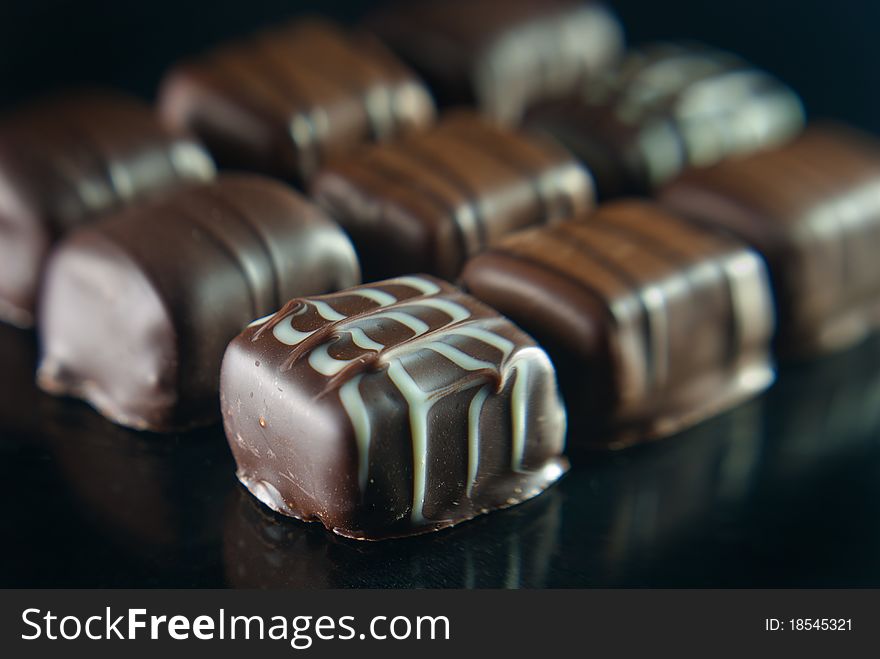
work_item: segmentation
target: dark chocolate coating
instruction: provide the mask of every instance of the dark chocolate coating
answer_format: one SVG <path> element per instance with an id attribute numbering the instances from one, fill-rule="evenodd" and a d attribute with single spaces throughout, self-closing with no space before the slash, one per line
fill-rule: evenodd
<path id="1" fill-rule="evenodd" d="M 840 126 L 811 126 L 800 138 L 785 146 L 706 169 L 688 171 L 661 192 L 662 203 L 697 222 L 726 230 L 752 245 L 766 258 L 772 277 L 779 317 L 778 352 L 782 357 L 809 357 L 854 344 L 880 325 L 880 146 L 873 137 Z"/>
<path id="2" fill-rule="evenodd" d="M 326 292 L 353 285 L 359 280 L 357 259 L 345 234 L 315 207 L 281 183 L 251 175 L 223 175 L 214 183 L 184 188 L 160 200 L 132 208 L 75 232 L 57 248 L 48 265 L 41 307 L 40 330 L 43 353 L 37 381 L 48 392 L 82 397 L 112 421 L 134 428 L 165 431 L 213 422 L 219 418 L 217 399 L 220 364 L 227 343 L 250 321 L 277 309 L 293 295 Z"/>
<path id="3" fill-rule="evenodd" d="M 520 325 L 546 348 L 556 366 L 573 425 L 572 437 L 583 444 L 617 447 L 674 433 L 765 389 L 775 377 L 767 356 L 774 323 L 771 293 L 764 264 L 759 255 L 738 241 L 688 223 L 647 202 L 621 201 L 603 205 L 591 216 L 512 235 L 495 248 L 469 261 L 461 277 L 467 290 Z"/>
<path id="4" fill-rule="evenodd" d="M 688 166 L 708 166 L 728 156 L 743 154 L 787 141 L 801 129 L 804 121 L 802 106 L 796 94 L 776 79 L 728 53 L 694 45 L 655 44 L 630 53 L 618 69 L 569 98 L 550 101 L 532 109 L 525 123 L 529 129 L 551 134 L 580 158 L 595 176 L 599 199 L 650 193 Z"/>
<path id="5" fill-rule="evenodd" d="M 312 176 L 328 157 L 342 153 L 363 142 L 386 140 L 431 124 L 435 113 L 432 98 L 424 85 L 375 39 L 365 34 L 348 32 L 325 20 L 302 20 L 220 47 L 195 60 L 179 64 L 168 73 L 161 86 L 159 103 L 162 117 L 172 127 L 189 129 L 200 137 L 221 165 L 261 172 L 300 183 Z"/>
<path id="6" fill-rule="evenodd" d="M 184 181 L 212 179 L 215 167 L 206 152 L 189 138 L 162 128 L 149 107 L 132 98 L 107 92 L 82 92 L 51 98 L 19 110 L 0 121 L 0 319 L 26 328 L 33 324 L 36 299 L 46 258 L 53 243 L 69 230 L 99 216 Z"/>
<path id="7" fill-rule="evenodd" d="M 256 322 L 233 341 L 224 356 L 221 379 L 221 403 L 226 433 L 238 466 L 238 478 L 257 498 L 275 511 L 305 520 L 317 520 L 338 534 L 361 539 L 378 539 L 433 531 L 536 496 L 562 475 L 568 465 L 561 455 L 565 433 L 565 414 L 559 400 L 553 368 L 545 352 L 507 319 L 446 283 L 426 276 L 407 276 L 320 297 L 293 300 L 273 316 Z"/>
<path id="8" fill-rule="evenodd" d="M 369 22 L 371 28 L 426 79 L 442 105 L 475 104 L 490 117 L 505 122 L 517 122 L 526 107 L 543 99 L 570 93 L 616 62 L 623 48 L 623 34 L 619 22 L 609 10 L 599 4 L 567 0 L 415 0 L 397 3 L 377 13 Z"/>
<path id="9" fill-rule="evenodd" d="M 453 112 L 432 129 L 396 143 L 371 147 L 329 164 L 312 183 L 312 198 L 346 229 L 358 250 L 367 281 L 413 272 L 425 272 L 453 281 L 468 257 L 493 244 L 508 233 L 534 225 L 557 221 L 592 207 L 592 182 L 588 173 L 566 151 L 547 139 L 529 136 L 494 125 L 468 112 Z"/>

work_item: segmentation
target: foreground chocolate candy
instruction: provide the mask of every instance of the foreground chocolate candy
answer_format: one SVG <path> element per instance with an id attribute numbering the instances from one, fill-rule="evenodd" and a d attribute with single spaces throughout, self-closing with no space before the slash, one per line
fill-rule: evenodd
<path id="1" fill-rule="evenodd" d="M 689 171 L 662 192 L 662 201 L 671 208 L 703 224 L 727 230 L 754 246 L 767 260 L 773 281 L 779 318 L 778 353 L 788 357 L 804 357 L 831 351 L 855 343 L 880 324 L 880 146 L 873 137 L 840 126 L 810 127 L 798 140 L 778 149 L 721 164 L 710 169 Z"/>
<path id="2" fill-rule="evenodd" d="M 129 427 L 162 431 L 209 423 L 219 418 L 217 399 L 220 365 L 225 346 L 250 321 L 280 307 L 291 296 L 332 291 L 358 283 L 357 259 L 344 233 L 316 208 L 281 183 L 250 175 L 224 175 L 214 183 L 185 188 L 151 204 L 140 205 L 73 233 L 55 252 L 48 267 L 41 307 L 40 330 L 43 354 L 37 377 L 41 387 L 51 393 L 72 395 L 85 399 L 111 420 Z"/>
<path id="3" fill-rule="evenodd" d="M 455 111 L 430 130 L 394 143 L 370 147 L 332 163 L 313 181 L 312 197 L 347 230 L 356 246 L 368 281 L 411 272 L 426 272 L 451 280 L 458 275 L 466 258 L 497 242 L 504 234 L 533 225 L 552 222 L 589 209 L 592 205 L 592 182 L 588 173 L 566 152 L 551 141 L 497 127 L 471 113 Z"/>
<path id="4" fill-rule="evenodd" d="M 306 520 L 317 520 L 338 534 L 367 540 L 433 531 L 536 496 L 564 473 L 567 463 L 560 455 L 565 436 L 565 414 L 558 397 L 553 369 L 545 353 L 510 321 L 449 285 L 427 276 L 407 276 L 319 297 L 292 300 L 277 313 L 254 323 L 231 343 L 222 362 L 221 401 L 226 432 L 238 466 L 238 479 L 262 502 L 278 512 Z"/>
<path id="5" fill-rule="evenodd" d="M 581 443 L 617 447 L 673 433 L 767 388 L 775 376 L 767 358 L 774 320 L 768 277 L 760 256 L 738 241 L 693 225 L 646 202 L 623 201 L 605 204 L 589 217 L 512 235 L 495 248 L 470 260 L 461 277 L 468 290 L 527 330 L 545 347 L 556 365 L 574 430 L 571 436 Z"/>
<path id="6" fill-rule="evenodd" d="M 550 133 L 580 158 L 594 174 L 600 199 L 624 195 L 649 193 L 688 166 L 707 166 L 733 154 L 742 154 L 784 142 L 800 131 L 804 120 L 801 103 L 796 94 L 773 77 L 726 52 L 695 46 L 656 44 L 632 52 L 618 69 L 569 98 L 548 102 L 532 110 L 526 122 L 530 128 Z"/>
<path id="7" fill-rule="evenodd" d="M 183 181 L 211 179 L 215 168 L 204 150 L 190 139 L 161 128 L 149 107 L 132 98 L 107 92 L 82 92 L 51 98 L 19 110 L 0 120 L 0 319 L 24 327 L 33 325 L 35 302 L 46 257 L 53 243 L 70 229 L 89 220 Z"/>
<path id="8" fill-rule="evenodd" d="M 162 116 L 171 127 L 190 129 L 202 139 L 222 165 L 262 172 L 298 182 L 312 176 L 328 156 L 343 152 L 362 142 L 385 140 L 431 124 L 434 117 L 434 104 L 426 88 L 398 60 L 368 35 L 349 33 L 327 21 L 303 20 L 223 46 L 193 61 L 185 62 L 172 69 L 163 81 L 159 100 Z"/>
<path id="9" fill-rule="evenodd" d="M 624 47 L 622 29 L 613 14 L 599 4 L 565 0 L 415 0 L 394 4 L 375 15 L 369 24 L 392 48 L 427 80 L 443 104 L 475 104 L 490 117 L 508 122 L 517 121 L 527 106 L 541 99 L 564 94 L 589 81 L 616 61 Z"/>

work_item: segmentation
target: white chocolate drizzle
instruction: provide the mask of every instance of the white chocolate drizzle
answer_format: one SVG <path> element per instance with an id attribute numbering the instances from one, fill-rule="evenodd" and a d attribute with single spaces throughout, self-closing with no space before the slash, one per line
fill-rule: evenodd
<path id="1" fill-rule="evenodd" d="M 512 367 L 516 373 L 516 378 L 513 385 L 511 395 L 512 450 L 511 461 L 511 469 L 516 472 L 521 471 L 523 462 L 526 442 L 528 401 L 528 383 L 530 362 L 527 358 L 523 358 L 529 350 L 535 350 L 527 348 L 521 351 L 517 357 L 516 362 Z"/>
<path id="2" fill-rule="evenodd" d="M 363 375 L 359 374 L 340 387 L 340 399 L 352 423 L 354 430 L 359 456 L 358 473 L 359 486 L 362 494 L 366 490 L 369 472 L 369 453 L 371 442 L 371 426 L 369 414 L 360 392 L 360 385 Z"/>
<path id="3" fill-rule="evenodd" d="M 311 304 L 321 317 L 329 321 L 337 321 L 344 320 L 346 317 L 333 309 L 326 302 L 318 300 L 312 300 Z"/>
<path id="4" fill-rule="evenodd" d="M 253 321 L 246 326 L 249 328 L 255 327 L 265 323 L 275 315 L 274 313 L 264 316 Z"/>
<path id="5" fill-rule="evenodd" d="M 415 276 L 402 276 L 396 278 L 384 281 L 383 285 L 404 285 L 419 291 L 424 295 L 434 295 L 440 292 L 440 287 L 428 280 Z"/>
<path id="6" fill-rule="evenodd" d="M 349 364 L 357 360 L 356 359 L 346 360 L 341 360 L 333 358 L 328 354 L 329 344 L 325 343 L 316 347 L 309 353 L 308 362 L 313 369 L 322 375 L 329 377 L 335 376 L 340 372 Z"/>
<path id="7" fill-rule="evenodd" d="M 411 518 L 416 523 L 424 521 L 423 511 L 426 486 L 428 431 L 427 426 L 428 417 L 432 403 L 428 394 L 421 389 L 398 360 L 389 364 L 388 371 L 389 377 L 407 401 L 408 406 L 413 454 L 413 500 Z"/>
<path id="8" fill-rule="evenodd" d="M 390 294 L 375 288 L 366 288 L 356 291 L 356 294 L 360 296 L 376 302 L 381 307 L 388 306 L 397 302 L 397 298 Z"/>
<path id="9" fill-rule="evenodd" d="M 478 474 L 480 454 L 480 419 L 484 403 L 486 399 L 491 392 L 491 387 L 485 384 L 476 394 L 470 403 L 468 414 L 468 481 L 466 489 L 466 495 L 470 497 Z"/>
<path id="10" fill-rule="evenodd" d="M 415 337 L 420 336 L 428 332 L 430 328 L 425 322 L 407 313 L 398 311 L 385 311 L 374 314 L 369 317 L 371 320 L 386 319 L 393 320 L 409 328 L 414 334 Z M 348 330 L 344 324 L 334 329 L 339 332 Z"/>
<path id="11" fill-rule="evenodd" d="M 314 331 L 304 332 L 295 329 L 292 325 L 292 319 L 297 316 L 302 315 L 307 309 L 303 307 L 286 317 L 272 328 L 273 335 L 279 341 L 287 345 L 297 345 L 314 333 Z"/>
<path id="12" fill-rule="evenodd" d="M 475 326 L 478 321 L 465 306 L 445 297 L 435 297 L 442 289 L 434 282 L 414 276 L 405 276 L 382 282 L 382 287 L 407 286 L 420 294 L 400 301 L 385 290 L 367 287 L 317 299 L 298 300 L 298 306 L 275 323 L 272 332 L 276 340 L 295 348 L 294 356 L 308 350 L 307 364 L 318 373 L 328 378 L 340 377 L 347 368 L 360 369 L 369 363 L 377 370 L 383 370 L 406 402 L 411 436 L 413 461 L 413 483 L 411 519 L 414 523 L 423 523 L 428 477 L 429 420 L 432 407 L 450 393 L 479 387 L 468 406 L 467 429 L 468 453 L 466 495 L 471 496 L 479 472 L 481 432 L 480 421 L 485 402 L 495 389 L 502 391 L 510 377 L 515 377 L 511 390 L 511 470 L 522 470 L 527 434 L 527 412 L 530 353 L 538 348 L 516 351 L 514 342 L 485 327 Z M 364 372 L 356 372 L 339 387 L 339 398 L 353 428 L 358 456 L 358 483 L 363 497 L 369 482 L 369 456 L 373 438 L 370 414 L 362 393 Z M 430 351 L 475 376 L 427 391 L 404 365 L 404 360 L 422 351 Z M 412 334 L 389 347 L 367 335 L 377 327 L 376 321 L 390 321 L 408 329 Z M 358 295 L 379 305 L 347 317 L 329 305 L 332 298 Z M 456 345 L 463 337 L 489 346 L 501 355 L 496 360 L 481 359 Z M 293 319 L 304 314 L 311 309 L 329 323 L 316 330 L 302 332 L 293 326 Z M 349 335 L 351 343 L 367 353 L 347 359 L 331 356 L 330 349 L 344 335 Z M 446 321 L 432 327 L 425 318 L 426 309 L 439 311 L 447 317 Z"/>

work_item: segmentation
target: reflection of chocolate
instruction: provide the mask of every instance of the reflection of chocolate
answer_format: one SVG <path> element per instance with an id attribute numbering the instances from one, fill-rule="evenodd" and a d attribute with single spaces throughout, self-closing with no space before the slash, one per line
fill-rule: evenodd
<path id="1" fill-rule="evenodd" d="M 807 364 L 790 365 L 783 371 L 779 386 L 774 388 L 767 397 L 767 406 L 778 412 L 767 417 L 767 426 L 764 433 L 768 440 L 764 450 L 763 468 L 768 472 L 762 476 L 769 482 L 796 481 L 805 476 L 821 472 L 830 458 L 861 450 L 866 446 L 876 445 L 880 426 L 880 336 L 875 336 L 857 348 L 841 352 Z"/>
<path id="2" fill-rule="evenodd" d="M 673 545 L 725 505 L 740 504 L 750 493 L 761 458 L 761 450 L 764 437 L 761 431 L 763 400 L 758 399 L 679 435 L 674 441 L 645 447 L 622 455 L 614 464 L 594 469 L 595 491 L 600 492 L 596 507 L 610 511 L 604 536 L 608 540 L 601 548 L 608 573 L 605 582 L 611 584 L 661 548 Z"/>
<path id="3" fill-rule="evenodd" d="M 433 103 L 427 90 L 401 63 L 368 35 L 350 33 L 326 21 L 303 20 L 214 50 L 199 59 L 178 65 L 166 77 L 160 93 L 160 111 L 169 125 L 189 129 L 201 137 L 222 165 L 250 169 L 300 182 L 312 176 L 328 156 L 341 153 L 360 143 L 388 139 L 432 123 L 434 115 Z"/>
<path id="4" fill-rule="evenodd" d="M 388 543 L 357 543 L 332 536 L 319 529 L 297 524 L 262 507 L 242 490 L 237 491 L 227 505 L 223 541 L 223 552 L 227 585 L 240 588 L 424 588 L 441 587 L 464 588 L 511 588 L 548 586 L 548 574 L 558 551 L 563 497 L 556 487 L 544 495 L 499 515 L 487 516 L 447 532 Z"/>
<path id="5" fill-rule="evenodd" d="M 291 296 L 331 291 L 358 283 L 358 268 L 353 249 L 341 230 L 317 209 L 283 184 L 252 175 L 225 175 L 213 183 L 180 190 L 150 205 L 141 205 L 75 232 L 57 249 L 47 270 L 40 328 L 44 354 L 39 369 L 39 385 L 49 392 L 82 397 L 116 423 L 140 429 L 164 430 L 214 422 L 218 417 L 217 397 L 220 362 L 227 343 L 250 321 L 278 309 Z"/>
<path id="6" fill-rule="evenodd" d="M 614 16 L 599 4 L 567 0 L 406 0 L 379 12 L 370 22 L 371 27 L 427 80 L 442 104 L 475 104 L 489 116 L 505 121 L 516 121 L 529 104 L 541 99 L 563 94 L 588 81 L 618 58 L 623 44 L 622 30 Z"/>
<path id="7" fill-rule="evenodd" d="M 877 518 L 876 464 L 880 418 L 880 337 L 875 337 L 857 347 L 819 360 L 782 367 L 777 384 L 761 400 L 760 416 L 739 428 L 742 413 L 751 411 L 751 404 L 701 426 L 679 440 L 652 447 L 669 453 L 623 453 L 614 456 L 629 459 L 605 479 L 613 489 L 606 496 L 623 505 L 615 514 L 614 585 L 623 581 L 647 586 L 750 587 L 814 587 L 871 585 L 876 575 L 877 535 L 864 520 Z M 699 451 L 708 451 L 698 464 Z M 603 482 L 596 489 L 606 491 Z"/>
<path id="8" fill-rule="evenodd" d="M 149 108 L 135 99 L 104 92 L 83 93 L 53 98 L 22 109 L 0 121 L 0 319 L 24 326 L 32 325 L 35 300 L 45 259 L 52 244 L 67 231 L 97 216 L 184 180 L 204 180 L 213 177 L 214 167 L 206 153 L 192 141 L 162 129 Z"/>
<path id="9" fill-rule="evenodd" d="M 85 515 L 101 533 L 148 560 L 179 560 L 216 543 L 222 508 L 218 504 L 233 485 L 230 460 L 220 429 L 215 427 L 170 438 L 157 438 L 113 425 L 80 403 L 48 398 L 41 407 L 44 435 L 51 444 L 53 456 Z"/>
<path id="10" fill-rule="evenodd" d="M 375 539 L 432 531 L 534 497 L 560 477 L 568 464 L 561 456 L 566 420 L 559 401 L 553 369 L 545 353 L 507 319 L 446 283 L 423 276 L 406 276 L 325 296 L 293 300 L 273 316 L 254 323 L 231 343 L 224 357 L 221 380 L 221 402 L 226 432 L 238 466 L 238 478 L 258 499 L 277 512 L 307 520 L 317 520 L 336 533 L 356 538 Z"/>
<path id="11" fill-rule="evenodd" d="M 745 158 L 725 162 L 711 168 L 687 172 L 665 189 L 660 197 L 663 204 L 701 224 L 726 230 L 752 245 L 766 258 L 773 281 L 779 319 L 778 352 L 785 356 L 809 356 L 853 344 L 880 324 L 880 144 L 871 137 L 840 127 L 812 127 L 789 145 Z"/>
<path id="12" fill-rule="evenodd" d="M 0 571 L 0 581 L 4 586 L 19 585 L 27 587 L 174 586 L 217 583 L 214 574 L 220 556 L 217 550 L 222 511 L 219 503 L 237 486 L 227 445 L 219 427 L 184 435 L 157 438 L 114 426 L 81 402 L 49 396 L 38 389 L 33 379 L 36 359 L 35 334 L 0 325 L 0 446 L 7 468 L 5 480 L 10 491 L 27 493 L 22 497 L 5 497 L 0 513 L 13 532 L 4 537 L 4 561 Z"/>
<path id="13" fill-rule="evenodd" d="M 587 86 L 580 95 L 552 101 L 532 109 L 526 122 L 529 128 L 547 132 L 571 150 L 586 164 L 596 178 L 599 197 L 603 199 L 623 195 L 648 193 L 688 166 L 707 166 L 729 155 L 740 154 L 773 145 L 792 137 L 803 125 L 803 113 L 798 96 L 778 81 L 730 54 L 701 47 L 658 44 L 632 52 L 619 68 L 595 84 Z"/>
<path id="14" fill-rule="evenodd" d="M 458 275 L 465 259 L 498 241 L 503 235 L 525 227 L 556 221 L 592 207 L 592 183 L 588 173 L 557 145 L 542 138 L 531 138 L 512 130 L 497 128 L 467 112 L 450 113 L 433 129 L 392 144 L 373 147 L 332 163 L 317 177 L 312 186 L 313 198 L 347 230 L 357 248 L 367 281 L 414 272 L 426 272 L 451 280 Z"/>
<path id="15" fill-rule="evenodd" d="M 692 225 L 646 202 L 622 201 L 602 205 L 597 212 L 585 218 L 516 234 L 468 262 L 462 279 L 470 292 L 522 326 L 547 349 L 559 370 L 560 382 L 574 424 L 573 441 L 618 446 L 669 434 L 731 406 L 764 389 L 774 378 L 767 356 L 774 318 L 766 272 L 760 256 L 737 241 Z"/>

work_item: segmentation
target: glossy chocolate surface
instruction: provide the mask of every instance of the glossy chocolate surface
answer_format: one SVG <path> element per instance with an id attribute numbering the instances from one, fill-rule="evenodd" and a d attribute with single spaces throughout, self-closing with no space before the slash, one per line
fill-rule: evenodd
<path id="1" fill-rule="evenodd" d="M 854 344 L 880 325 L 880 175 L 880 147 L 875 138 L 840 126 L 816 125 L 789 145 L 745 158 L 722 163 L 712 169 L 687 171 L 661 193 L 662 203 L 699 223 L 724 229 L 752 245 L 767 259 L 773 281 L 779 318 L 779 333 L 775 344 L 780 355 L 787 357 L 807 357 Z"/>
<path id="2" fill-rule="evenodd" d="M 797 94 L 777 80 L 731 54 L 695 45 L 653 44 L 631 52 L 619 67 L 571 97 L 548 102 L 533 109 L 525 123 L 529 128 L 550 134 L 572 151 L 588 166 L 596 178 L 598 194 L 601 199 L 651 192 L 688 166 L 708 166 L 725 158 L 779 144 L 793 137 L 804 124 L 803 110 Z"/>
<path id="3" fill-rule="evenodd" d="M 377 13 L 368 24 L 427 80 L 443 105 L 474 104 L 490 117 L 505 122 L 516 122 L 528 106 L 542 99 L 562 95 L 595 78 L 598 73 L 615 63 L 623 48 L 622 28 L 613 14 L 600 4 L 565 0 L 416 0 L 396 3 Z"/>
<path id="4" fill-rule="evenodd" d="M 468 291 L 520 325 L 547 349 L 557 367 L 577 442 L 615 448 L 672 434 L 766 389 L 775 376 L 768 355 L 774 319 L 768 276 L 760 256 L 739 241 L 696 226 L 647 202 L 621 201 L 604 204 L 590 216 L 513 235 L 468 263 L 461 278 Z"/>
<path id="5" fill-rule="evenodd" d="M 39 326 L 43 353 L 38 375 L 40 386 L 49 392 L 82 397 L 115 422 L 135 428 L 161 431 L 213 422 L 219 419 L 217 395 L 221 359 L 227 343 L 250 321 L 278 309 L 290 296 L 330 291 L 356 284 L 359 278 L 357 259 L 347 238 L 320 210 L 279 182 L 252 175 L 222 175 L 216 182 L 183 188 L 149 204 L 140 205 L 76 231 L 57 249 L 48 265 Z"/>
<path id="6" fill-rule="evenodd" d="M 189 138 L 162 128 L 149 107 L 133 98 L 110 92 L 82 92 L 52 97 L 19 109 L 0 120 L 0 319 L 24 327 L 31 327 L 45 260 L 53 244 L 69 230 L 130 203 L 186 181 L 211 179 L 215 167 L 205 151 Z"/>
<path id="7" fill-rule="evenodd" d="M 238 479 L 261 501 L 276 512 L 310 521 L 319 521 L 338 534 L 360 539 L 378 539 L 433 531 L 536 496 L 564 473 L 568 462 L 560 455 L 565 437 L 565 414 L 558 396 L 554 371 L 545 353 L 507 319 L 444 282 L 424 276 L 407 276 L 319 297 L 295 299 L 271 317 L 257 321 L 232 342 L 224 357 L 221 380 L 221 402 L 226 433 L 238 466 Z"/>
<path id="8" fill-rule="evenodd" d="M 466 258 L 498 242 L 505 234 L 531 226 L 553 222 L 588 210 L 592 205 L 592 183 L 589 173 L 554 142 L 496 126 L 471 113 L 460 111 L 447 114 L 435 128 L 392 144 L 369 147 L 332 163 L 312 182 L 312 198 L 348 231 L 360 255 L 366 281 L 421 271 L 454 281 Z"/>
<path id="9" fill-rule="evenodd" d="M 416 77 L 375 39 L 365 34 L 350 32 L 326 20 L 304 19 L 221 46 L 192 61 L 180 63 L 165 76 L 160 92 L 160 112 L 168 125 L 191 130 L 201 138 L 222 165 L 257 171 L 300 183 L 312 176 L 327 158 L 344 152 L 365 141 L 384 141 L 431 124 L 434 118 L 434 104 L 428 91 Z"/>

